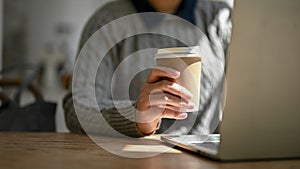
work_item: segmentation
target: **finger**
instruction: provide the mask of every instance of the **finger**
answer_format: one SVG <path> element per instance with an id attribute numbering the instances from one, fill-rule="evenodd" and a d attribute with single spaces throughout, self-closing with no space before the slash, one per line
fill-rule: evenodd
<path id="1" fill-rule="evenodd" d="M 149 85 L 149 88 L 150 92 L 148 93 L 158 93 L 164 91 L 162 92 L 167 92 L 178 97 L 185 99 L 186 101 L 190 100 L 193 96 L 193 94 L 185 88 L 182 86 L 176 83 L 165 80 L 161 80 L 163 81 L 160 81 L 151 85 Z"/>
<path id="2" fill-rule="evenodd" d="M 183 113 L 175 111 L 169 110 L 171 109 L 166 109 L 155 106 L 152 106 L 154 107 L 150 107 L 147 111 L 142 112 L 138 112 L 136 115 L 136 122 L 139 123 L 150 123 L 154 121 L 162 118 L 177 119 L 184 119 L 187 117 L 187 113 Z"/>
<path id="3" fill-rule="evenodd" d="M 175 79 L 179 77 L 180 76 L 180 72 L 174 69 L 166 67 L 155 67 L 157 68 L 153 68 L 150 73 L 147 81 L 149 83 L 153 83 L 158 81 L 162 78 L 166 78 Z"/>
<path id="4" fill-rule="evenodd" d="M 186 119 L 188 115 L 187 113 L 183 113 L 174 111 L 168 109 L 164 109 L 166 110 L 163 112 L 162 118 L 175 119 Z"/>
<path id="5" fill-rule="evenodd" d="M 178 108 L 175 110 L 178 111 L 181 109 L 181 108 L 185 110 L 186 109 L 193 109 L 194 107 L 193 103 L 189 102 L 189 103 L 184 100 L 183 100 L 179 97 L 166 93 L 155 93 L 150 95 L 149 94 L 149 99 L 151 107 L 152 106 L 165 106 L 167 105 Z M 172 110 L 174 110 L 173 108 Z"/>
<path id="6" fill-rule="evenodd" d="M 184 106 L 180 107 L 177 107 L 169 105 L 160 105 L 162 106 L 157 106 L 163 109 L 167 109 L 172 111 L 186 113 L 186 112 L 190 112 L 192 109 L 193 108 L 182 107 Z"/>

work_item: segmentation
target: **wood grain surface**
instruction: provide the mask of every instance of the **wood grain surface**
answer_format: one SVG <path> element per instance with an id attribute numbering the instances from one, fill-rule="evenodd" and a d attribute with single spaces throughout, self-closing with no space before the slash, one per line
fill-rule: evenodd
<path id="1" fill-rule="evenodd" d="M 47 133 L 0 133 L 0 169 L 66 169 L 77 169 L 81 168 L 88 169 L 109 169 L 113 168 L 130 169 L 140 168 L 145 169 L 164 169 L 168 168 L 175 169 L 251 169 L 300 169 L 300 160 L 253 161 L 243 162 L 220 162 L 212 161 L 203 157 L 187 152 L 169 148 L 156 139 L 160 137 L 152 137 L 136 140 L 94 136 L 92 141 L 87 135 L 71 134 Z M 129 157 L 124 157 L 117 155 L 118 153 Z M 144 156 L 148 158 L 135 158 Z M 112 153 L 103 149 L 109 149 Z M 160 150 L 165 153 L 159 153 Z"/>

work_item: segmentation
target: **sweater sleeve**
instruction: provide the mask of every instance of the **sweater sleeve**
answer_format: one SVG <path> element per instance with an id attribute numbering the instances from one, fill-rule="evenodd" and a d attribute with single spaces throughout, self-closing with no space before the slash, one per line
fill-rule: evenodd
<path id="1" fill-rule="evenodd" d="M 77 112 L 81 114 L 76 113 L 72 97 L 72 93 L 68 93 L 63 100 L 63 106 L 65 113 L 66 124 L 70 131 L 74 133 L 85 133 L 85 132 L 93 134 L 98 134 L 110 136 L 119 136 L 123 135 L 131 137 L 141 137 L 143 136 L 136 127 L 136 123 L 134 122 L 135 114 L 135 109 L 130 107 L 125 107 L 121 109 L 117 110 L 116 108 L 112 108 L 104 109 L 100 112 L 94 112 L 90 110 L 83 112 Z M 106 125 L 110 124 L 111 128 Z M 101 117 L 100 114 L 101 112 L 102 118 L 98 118 Z M 80 120 L 77 118 L 80 117 Z M 121 115 L 120 110 L 122 113 Z M 87 107 L 84 108 L 87 109 Z M 85 127 L 82 126 L 85 125 Z"/>
<path id="2" fill-rule="evenodd" d="M 135 121 L 135 115 L 136 113 L 135 104 L 129 101 L 114 101 L 111 95 L 111 80 L 114 70 L 118 63 L 118 51 L 109 51 L 109 50 L 113 43 L 112 38 L 111 40 L 109 29 L 105 29 L 106 33 L 97 31 L 116 17 L 111 12 L 114 7 L 115 3 L 110 3 L 98 11 L 88 22 L 83 31 L 79 47 L 80 51 L 77 59 L 74 71 L 72 85 L 72 94 L 68 94 L 64 99 L 63 104 L 66 119 L 66 123 L 71 132 L 74 132 L 115 136 L 122 136 L 139 137 L 143 136 L 137 129 Z M 101 57 L 107 50 L 108 52 L 105 57 Z M 115 15 L 123 11 L 115 11 Z"/>

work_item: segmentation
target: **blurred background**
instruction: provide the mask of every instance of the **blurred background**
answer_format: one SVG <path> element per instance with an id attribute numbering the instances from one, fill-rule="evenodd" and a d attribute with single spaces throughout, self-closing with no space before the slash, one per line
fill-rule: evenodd
<path id="1" fill-rule="evenodd" d="M 56 130 L 59 132 L 68 132 L 64 122 L 64 118 L 61 103 L 63 97 L 67 91 L 63 86 L 61 76 L 66 72 L 71 72 L 76 55 L 81 32 L 85 24 L 91 15 L 100 7 L 111 0 L 24 0 L 0 0 L 0 57 L 0 64 L 1 68 L 20 63 L 27 63 L 42 64 L 43 68 L 43 72 L 39 80 L 38 87 L 44 96 L 45 100 L 52 101 L 57 103 L 56 120 Z M 33 99 L 26 95 L 22 97 L 22 102 L 29 102 Z"/>
<path id="2" fill-rule="evenodd" d="M 61 104 L 63 96 L 69 91 L 64 86 L 63 79 L 66 72 L 71 72 L 76 55 L 79 41 L 82 30 L 89 17 L 99 8 L 106 3 L 113 0 L 25 0 L 0 0 L 0 67 L 1 69 L 14 64 L 32 63 L 42 65 L 43 70 L 38 80 L 37 86 L 41 91 L 46 101 L 52 101 L 57 103 L 56 118 L 56 128 L 57 132 L 68 132 L 64 121 L 64 117 Z M 30 102 L 34 98 L 27 93 L 22 98 L 22 103 Z M 232 6 L 233 0 L 222 0 L 228 2 Z M 17 76 L 24 76 L 20 72 Z"/>

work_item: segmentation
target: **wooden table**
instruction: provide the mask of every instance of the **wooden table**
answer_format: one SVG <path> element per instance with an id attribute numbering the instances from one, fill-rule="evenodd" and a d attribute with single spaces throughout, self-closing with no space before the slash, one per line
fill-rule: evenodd
<path id="1" fill-rule="evenodd" d="M 115 155 L 106 151 L 95 143 L 86 135 L 49 133 L 0 133 L 0 169 L 53 169 L 66 168 L 75 169 L 79 168 L 90 169 L 108 169 L 112 168 L 131 169 L 139 168 L 146 169 L 158 169 L 162 168 L 181 169 L 230 169 L 256 169 L 260 168 L 267 169 L 300 169 L 300 160 L 288 160 L 266 161 L 238 162 L 223 163 L 210 160 L 187 152 L 174 149 L 153 157 L 143 158 L 128 158 Z M 94 140 L 99 144 L 109 145 L 113 146 L 114 152 L 118 153 L 126 152 L 134 156 L 151 154 L 150 150 L 162 150 L 167 147 L 154 138 L 141 139 L 137 141 L 104 137 L 95 137 Z M 139 146 L 136 150 L 133 146 L 135 145 Z M 157 145 L 158 149 L 153 148 Z M 150 145 L 151 149 L 146 147 Z"/>

